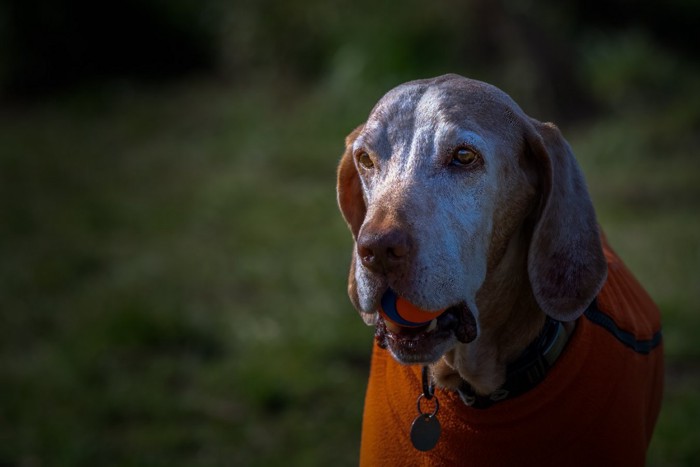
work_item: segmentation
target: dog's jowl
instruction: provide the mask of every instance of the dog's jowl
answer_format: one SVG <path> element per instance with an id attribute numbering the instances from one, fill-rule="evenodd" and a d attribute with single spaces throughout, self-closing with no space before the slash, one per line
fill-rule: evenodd
<path id="1" fill-rule="evenodd" d="M 451 74 L 432 79 L 409 82 L 389 91 L 375 106 L 365 122 L 349 134 L 338 170 L 338 203 L 354 239 L 348 284 L 349 298 L 367 324 L 375 325 L 376 336 L 364 412 L 360 460 L 362 465 L 469 465 L 642 466 L 660 407 L 663 379 L 663 360 L 659 314 L 655 305 L 608 244 L 597 220 L 583 177 L 569 145 L 555 125 L 529 118 L 508 95 L 490 85 Z"/>

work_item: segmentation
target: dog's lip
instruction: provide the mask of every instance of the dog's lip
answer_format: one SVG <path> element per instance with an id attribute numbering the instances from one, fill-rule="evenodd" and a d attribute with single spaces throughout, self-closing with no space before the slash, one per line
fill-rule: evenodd
<path id="1" fill-rule="evenodd" d="M 449 308 L 436 319 L 435 329 L 427 330 L 431 327 L 430 323 L 419 327 L 409 328 L 399 327 L 388 323 L 382 318 L 376 320 L 376 338 L 380 345 L 384 347 L 388 346 L 397 347 L 402 354 L 411 353 L 427 353 L 439 343 L 450 338 L 454 335 L 459 342 L 466 343 L 473 341 L 476 337 L 476 325 L 473 315 L 468 308 L 466 303 L 462 302 Z"/>

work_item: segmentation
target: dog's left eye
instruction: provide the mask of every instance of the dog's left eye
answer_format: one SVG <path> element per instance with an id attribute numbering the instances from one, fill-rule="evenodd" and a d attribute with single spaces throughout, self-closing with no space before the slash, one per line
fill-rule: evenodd
<path id="1" fill-rule="evenodd" d="M 366 169 L 370 169 L 374 167 L 374 163 L 371 157 L 367 152 L 363 151 L 358 154 L 357 159 L 360 165 Z"/>
<path id="2" fill-rule="evenodd" d="M 450 164 L 456 166 L 463 167 L 467 167 L 472 165 L 479 160 L 479 156 L 476 152 L 469 148 L 465 147 L 458 147 L 453 151 L 451 161 L 450 159 Z"/>

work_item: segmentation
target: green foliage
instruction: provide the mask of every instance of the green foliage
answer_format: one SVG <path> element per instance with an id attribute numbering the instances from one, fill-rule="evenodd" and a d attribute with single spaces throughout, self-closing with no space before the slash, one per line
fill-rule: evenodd
<path id="1" fill-rule="evenodd" d="M 388 3 L 363 1 L 357 2 L 325 2 L 317 0 L 306 0 L 302 6 L 279 0 L 267 0 L 259 2 L 243 2 L 235 5 L 222 7 L 223 23 L 220 39 L 222 64 L 231 76 L 237 76 L 260 73 L 281 75 L 286 79 L 320 80 L 338 73 L 337 67 L 351 67 L 355 78 L 367 81 L 401 81 L 444 70 L 447 63 L 461 63 L 460 46 L 470 34 L 469 27 L 470 16 L 466 7 L 455 2 L 439 3 L 427 8 L 417 0 L 405 1 L 400 8 Z M 454 35 L 464 29 L 464 37 L 456 43 Z"/>

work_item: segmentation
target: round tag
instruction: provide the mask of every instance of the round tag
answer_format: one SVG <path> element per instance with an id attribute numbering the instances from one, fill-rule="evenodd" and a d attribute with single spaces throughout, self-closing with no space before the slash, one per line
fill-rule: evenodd
<path id="1" fill-rule="evenodd" d="M 430 451 L 437 443 L 441 433 L 441 427 L 437 417 L 429 414 L 421 414 L 413 421 L 410 434 L 411 441 L 414 447 L 421 451 Z"/>

